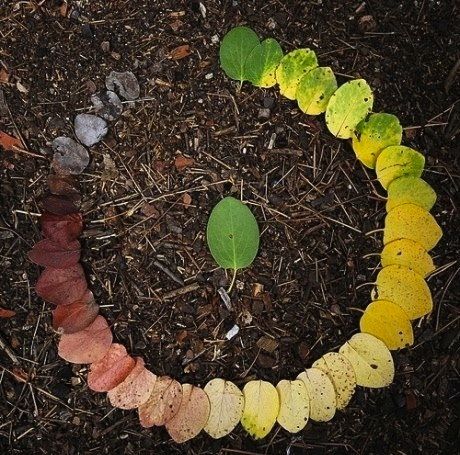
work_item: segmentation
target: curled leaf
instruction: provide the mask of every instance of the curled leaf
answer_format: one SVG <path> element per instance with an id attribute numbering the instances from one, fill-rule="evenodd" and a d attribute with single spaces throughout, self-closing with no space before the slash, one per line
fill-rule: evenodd
<path id="1" fill-rule="evenodd" d="M 133 370 L 137 362 L 127 353 L 126 348 L 122 345 L 117 343 L 113 343 L 103 358 L 98 361 L 91 364 L 87 379 L 89 388 L 94 391 L 99 392 L 107 392 L 113 389 L 123 382 Z"/>
<path id="2" fill-rule="evenodd" d="M 34 263 L 45 267 L 60 268 L 62 269 L 74 266 L 79 262 L 81 250 L 80 247 L 80 243 L 76 240 L 69 243 L 64 246 L 49 239 L 44 239 L 34 245 L 33 249 L 28 253 L 29 260 Z"/>
<path id="3" fill-rule="evenodd" d="M 279 396 L 280 406 L 279 412 L 277 418 L 279 425 L 291 433 L 296 433 L 303 429 L 306 425 L 310 414 L 310 399 L 305 385 L 303 381 L 299 380 L 290 381 L 286 380 L 281 380 L 276 387 Z"/>
<path id="4" fill-rule="evenodd" d="M 244 70 L 245 77 L 255 86 L 267 88 L 276 85 L 276 80 L 275 71 L 279 63 L 283 56 L 283 52 L 278 42 L 274 39 L 268 38 L 255 46 L 250 53 L 245 63 Z"/>
<path id="5" fill-rule="evenodd" d="M 58 355 L 69 362 L 79 364 L 86 364 L 96 362 L 104 357 L 108 351 L 112 343 L 112 333 L 105 318 L 99 315 L 88 327 L 81 331 L 71 334 L 63 334 L 60 339 L 58 346 Z"/>
<path id="6" fill-rule="evenodd" d="M 398 206 L 409 203 L 414 204 L 419 206 L 427 211 L 430 211 L 436 201 L 436 194 L 430 185 L 419 177 L 407 176 L 403 176 L 392 181 L 388 187 L 388 199 L 386 205 L 387 212 Z"/>
<path id="7" fill-rule="evenodd" d="M 81 213 L 75 213 L 63 216 L 57 215 L 48 212 L 44 212 L 41 217 L 41 226 L 44 237 L 55 242 L 65 246 L 78 239 L 82 231 L 83 226 Z"/>
<path id="8" fill-rule="evenodd" d="M 144 360 L 140 357 L 135 357 L 135 365 L 123 381 L 113 388 L 108 391 L 107 396 L 112 406 L 122 409 L 133 409 L 139 407 L 147 401 L 151 394 L 157 377 L 151 372 L 145 368 Z"/>

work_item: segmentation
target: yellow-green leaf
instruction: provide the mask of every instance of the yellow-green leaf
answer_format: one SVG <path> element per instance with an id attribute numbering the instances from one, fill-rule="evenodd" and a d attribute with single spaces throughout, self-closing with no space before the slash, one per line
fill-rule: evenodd
<path id="1" fill-rule="evenodd" d="M 417 242 L 409 239 L 403 238 L 386 244 L 381 254 L 381 263 L 383 268 L 392 265 L 399 265 L 407 267 L 418 273 L 423 277 L 425 277 L 434 271 L 435 267 L 432 259 L 423 246 Z"/>
<path id="2" fill-rule="evenodd" d="M 383 342 L 372 335 L 365 333 L 359 333 L 352 336 L 345 344 L 340 347 L 339 352 L 349 360 L 355 372 L 357 383 L 360 386 L 374 388 L 386 387 L 393 381 L 394 373 L 394 365 L 391 353 Z"/>
<path id="3" fill-rule="evenodd" d="M 391 210 L 387 215 L 385 219 L 385 224 L 383 240 L 384 245 L 399 239 L 409 239 L 419 243 L 427 252 L 436 246 L 442 236 L 442 231 L 435 219 L 431 214 L 424 209 L 414 204 L 403 204 Z"/>
<path id="4" fill-rule="evenodd" d="M 310 407 L 310 399 L 305 385 L 303 381 L 299 380 L 290 381 L 286 380 L 282 380 L 277 384 L 276 388 L 278 392 L 280 401 L 280 408 L 277 420 L 280 426 L 291 433 L 296 433 L 303 429 L 307 423 L 309 417 Z"/>
<path id="5" fill-rule="evenodd" d="M 356 380 L 355 373 L 351 364 L 346 357 L 339 353 L 333 352 L 329 352 L 324 355 L 313 363 L 312 367 L 322 370 L 329 378 L 333 384 L 336 393 L 337 407 L 340 410 L 346 407 L 354 394 L 356 386 Z"/>
<path id="6" fill-rule="evenodd" d="M 355 133 L 352 138 L 352 146 L 358 159 L 366 166 L 373 169 L 375 166 L 376 160 L 381 151 L 388 146 L 397 145 L 401 144 L 402 134 L 402 127 L 397 117 L 391 114 L 383 113 L 376 113 L 363 120 L 357 125 Z"/>
<path id="7" fill-rule="evenodd" d="M 387 189 L 390 183 L 394 180 L 403 176 L 407 176 L 420 177 L 424 169 L 425 159 L 421 153 L 411 148 L 400 145 L 395 146 L 390 146 L 381 151 L 376 161 L 376 168 L 377 178 L 384 188 Z"/>
<path id="8" fill-rule="evenodd" d="M 365 80 L 361 79 L 356 79 L 345 83 L 336 90 L 331 97 L 327 106 L 325 117 L 326 123 L 329 130 L 334 136 L 344 139 L 351 138 L 358 124 L 372 111 L 373 101 L 373 94 L 371 89 Z"/>
<path id="9" fill-rule="evenodd" d="M 406 267 L 397 265 L 393 265 L 382 268 L 376 277 L 376 289 L 379 300 L 387 300 L 393 302 L 405 311 L 410 320 L 419 318 L 431 312 L 433 308 L 432 299 L 430 289 L 421 275 Z"/>
<path id="10" fill-rule="evenodd" d="M 388 199 L 386 205 L 386 209 L 388 212 L 399 205 L 410 203 L 417 205 L 428 211 L 430 211 L 436 201 L 436 193 L 430 185 L 422 179 L 418 177 L 409 176 L 405 176 L 396 179 L 391 182 L 388 187 Z"/>
<path id="11" fill-rule="evenodd" d="M 360 320 L 360 328 L 361 332 L 371 334 L 384 342 L 388 349 L 393 350 L 404 348 L 413 344 L 414 340 L 412 326 L 410 321 L 406 312 L 397 305 L 392 302 L 385 300 L 377 300 L 368 305 Z"/>
<path id="12" fill-rule="evenodd" d="M 274 39 L 268 38 L 253 48 L 245 63 L 245 68 L 244 72 L 245 78 L 249 80 L 254 86 L 267 88 L 274 86 L 276 83 L 275 71 L 279 64 L 283 56 L 283 52 L 278 42 Z"/>
<path id="13" fill-rule="evenodd" d="M 271 430 L 276 422 L 280 407 L 278 393 L 275 387 L 268 382 L 260 380 L 247 382 L 243 390 L 244 400 L 244 406 L 243 415 L 241 419 L 241 423 L 244 429 L 255 439 L 260 439 L 266 436 Z"/>
<path id="14" fill-rule="evenodd" d="M 244 399 L 243 394 L 237 386 L 231 382 L 219 378 L 215 378 L 207 383 L 204 390 L 208 396 L 210 403 L 210 414 L 206 425 L 204 429 L 211 437 L 216 439 L 224 437 L 232 431 L 239 422 L 242 416 L 244 407 Z"/>
<path id="15" fill-rule="evenodd" d="M 327 67 L 318 67 L 313 69 L 301 78 L 296 91 L 296 97 L 299 108 L 305 113 L 309 115 L 317 115 L 325 112 L 328 103 L 330 98 L 337 88 L 337 84 L 335 76 L 331 68 Z"/>
<path id="16" fill-rule="evenodd" d="M 279 85 L 281 94 L 289 99 L 294 100 L 296 96 L 296 90 L 301 78 L 307 73 L 318 66 L 317 58 L 315 52 L 307 48 L 302 49 L 297 49 L 285 55 L 281 60 L 279 65 L 276 70 L 276 78 Z"/>
<path id="17" fill-rule="evenodd" d="M 297 376 L 297 379 L 303 381 L 307 390 L 310 400 L 310 418 L 314 421 L 325 422 L 331 420 L 335 413 L 337 405 L 335 388 L 333 384 L 327 375 L 321 370 L 317 368 L 309 368 Z"/>

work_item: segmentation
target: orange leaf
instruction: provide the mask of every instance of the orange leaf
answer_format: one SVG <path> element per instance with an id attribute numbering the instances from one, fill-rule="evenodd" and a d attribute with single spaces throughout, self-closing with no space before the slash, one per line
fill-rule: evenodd
<path id="1" fill-rule="evenodd" d="M 113 343 L 104 357 L 97 362 L 91 364 L 87 379 L 89 388 L 94 391 L 99 392 L 106 392 L 113 389 L 124 381 L 134 368 L 136 363 L 134 359 L 128 355 L 125 347 L 121 344 Z"/>
<path id="2" fill-rule="evenodd" d="M 72 334 L 66 334 L 62 335 L 58 345 L 58 355 L 62 358 L 72 363 L 81 364 L 86 364 L 96 362 L 102 359 L 108 351 L 112 343 L 113 336 L 105 318 L 101 316 L 97 316 L 93 323 L 83 330 Z"/>
<path id="3" fill-rule="evenodd" d="M 128 375 L 124 381 L 114 388 L 110 390 L 107 395 L 112 406 L 123 409 L 133 409 L 138 407 L 147 401 L 151 394 L 157 377 L 151 372 L 145 368 L 144 360 L 140 357 L 135 357 L 136 363 L 133 369 Z"/>
<path id="4" fill-rule="evenodd" d="M 175 166 L 178 171 L 181 171 L 188 167 L 193 165 L 196 161 L 192 158 L 189 158 L 182 155 L 178 155 L 175 159 Z"/>
<path id="5" fill-rule="evenodd" d="M 166 429 L 173 440 L 177 443 L 182 443 L 197 436 L 205 426 L 208 420 L 210 412 L 210 404 L 208 396 L 201 388 L 188 384 L 182 384 L 183 395 L 181 404 L 177 413 L 170 421 L 165 424 Z"/>
<path id="6" fill-rule="evenodd" d="M 16 315 L 16 312 L 12 310 L 7 309 L 0 307 L 0 318 L 10 318 Z"/>
<path id="7" fill-rule="evenodd" d="M 182 400 L 182 387 L 180 383 L 167 376 L 160 376 L 155 383 L 153 390 L 148 400 L 138 408 L 140 423 L 145 429 L 153 426 L 161 426 L 173 418 L 178 411 Z"/>
<path id="8" fill-rule="evenodd" d="M 170 50 L 169 57 L 173 60 L 177 60 L 182 59 L 190 55 L 191 51 L 189 44 L 185 44 L 177 47 L 171 51 Z"/>
<path id="9" fill-rule="evenodd" d="M 46 267 L 51 267 L 64 269 L 75 265 L 79 262 L 81 250 L 80 249 L 80 243 L 76 240 L 71 242 L 67 245 L 63 246 L 48 239 L 44 239 L 34 245 L 33 249 L 28 253 L 29 260 L 34 263 Z"/>
<path id="10" fill-rule="evenodd" d="M 21 140 L 15 137 L 9 135 L 1 131 L 0 132 L 0 146 L 4 148 L 7 151 L 14 151 L 16 146 L 17 147 L 22 149 L 23 145 Z"/>

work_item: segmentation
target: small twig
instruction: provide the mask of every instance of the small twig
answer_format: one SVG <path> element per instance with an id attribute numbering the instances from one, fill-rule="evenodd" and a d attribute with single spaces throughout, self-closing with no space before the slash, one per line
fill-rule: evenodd
<path id="1" fill-rule="evenodd" d="M 166 293 L 162 296 L 163 301 L 164 300 L 168 300 L 194 291 L 200 288 L 200 287 L 199 283 L 195 282 L 193 283 L 192 283 L 182 287 Z"/>
<path id="2" fill-rule="evenodd" d="M 158 261 L 156 259 L 154 262 L 153 260 L 153 265 L 170 277 L 171 279 L 177 283 L 182 286 L 185 284 L 183 280 L 175 274 L 164 265 Z"/>
<path id="3" fill-rule="evenodd" d="M 15 364 L 19 364 L 19 361 L 12 349 L 11 349 L 2 337 L 0 334 L 0 348 L 4 350 L 4 351 L 12 361 Z"/>

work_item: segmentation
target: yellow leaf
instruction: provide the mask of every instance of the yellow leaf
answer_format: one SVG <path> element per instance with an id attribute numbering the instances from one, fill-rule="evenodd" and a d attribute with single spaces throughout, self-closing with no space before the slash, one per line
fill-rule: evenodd
<path id="1" fill-rule="evenodd" d="M 393 265 L 382 268 L 377 276 L 376 283 L 377 292 L 379 300 L 387 300 L 397 305 L 405 311 L 410 320 L 419 318 L 431 312 L 433 307 L 430 289 L 421 275 L 406 267 L 397 265 Z"/>
<path id="2" fill-rule="evenodd" d="M 413 344 L 414 340 L 411 323 L 406 312 L 397 305 L 392 302 L 385 300 L 377 300 L 368 305 L 360 320 L 360 328 L 361 332 L 371 334 L 384 342 L 388 349 L 393 350 L 404 348 Z"/>
<path id="3" fill-rule="evenodd" d="M 281 380 L 276 387 L 279 395 L 280 403 L 280 408 L 277 420 L 280 426 L 291 433 L 296 433 L 303 429 L 307 423 L 309 417 L 310 407 L 310 399 L 305 385 L 303 381 L 299 380 L 290 381 L 286 380 Z"/>
<path id="4" fill-rule="evenodd" d="M 432 259 L 428 253 L 421 244 L 413 240 L 407 239 L 399 239 L 386 244 L 381 254 L 381 263 L 383 268 L 392 265 L 399 265 L 407 267 L 425 277 L 434 271 L 435 267 Z"/>
<path id="5" fill-rule="evenodd" d="M 355 391 L 356 385 L 356 377 L 352 365 L 341 353 L 331 352 L 326 354 L 313 363 L 312 367 L 322 370 L 329 378 L 333 384 L 335 389 L 337 404 L 337 409 L 341 410 L 347 406 Z"/>
<path id="6" fill-rule="evenodd" d="M 278 394 L 275 387 L 268 382 L 260 380 L 247 382 L 243 390 L 244 400 L 244 406 L 243 415 L 241 419 L 241 423 L 244 429 L 255 439 L 260 439 L 266 436 L 272 429 L 276 421 L 280 407 Z"/>
<path id="7" fill-rule="evenodd" d="M 430 211 L 436 201 L 436 193 L 429 184 L 419 177 L 405 176 L 393 180 L 388 187 L 388 199 L 386 205 L 387 212 L 400 205 L 410 203 L 417 205 L 428 211 Z"/>
<path id="8" fill-rule="evenodd" d="M 400 177 L 408 175 L 416 177 L 420 177 L 423 171 L 425 160 L 424 156 L 420 152 L 405 146 L 398 145 L 396 146 L 389 146 L 382 151 L 377 158 L 376 163 L 376 168 L 377 178 L 385 189 L 387 189 L 389 184 L 394 180 Z"/>
<path id="9" fill-rule="evenodd" d="M 365 387 L 375 388 L 386 387 L 393 381 L 394 373 L 394 365 L 391 353 L 382 341 L 372 335 L 365 333 L 358 333 L 351 337 L 350 340 L 340 347 L 339 352 L 347 358 L 352 365 L 356 375 L 357 385 Z"/>
<path id="10" fill-rule="evenodd" d="M 209 399 L 211 408 L 208 421 L 204 429 L 211 437 L 216 439 L 224 437 L 234 429 L 242 417 L 244 406 L 244 399 L 243 394 L 237 386 L 231 382 L 219 378 L 215 378 L 207 383 L 204 389 Z"/>
<path id="11" fill-rule="evenodd" d="M 305 384 L 310 400 L 310 417 L 313 421 L 324 422 L 331 420 L 335 413 L 337 405 L 336 398 L 336 393 L 333 384 L 327 375 L 321 370 L 317 368 L 309 368 L 297 376 L 297 379 L 301 380 Z"/>
<path id="12" fill-rule="evenodd" d="M 384 245 L 399 239 L 409 239 L 419 243 L 427 252 L 436 246 L 442 236 L 442 231 L 435 219 L 431 214 L 419 206 L 412 204 L 405 204 L 392 209 L 387 215 L 385 219 L 385 224 L 383 241 Z"/>

